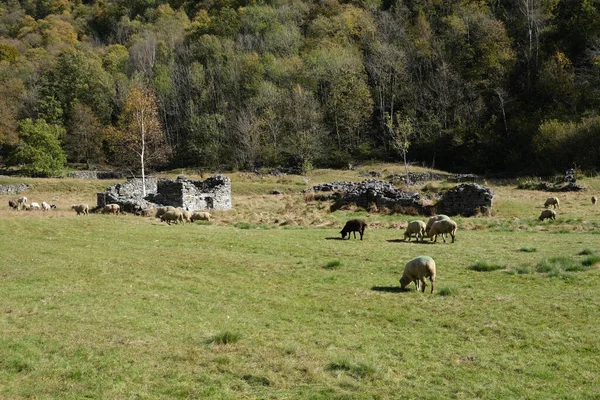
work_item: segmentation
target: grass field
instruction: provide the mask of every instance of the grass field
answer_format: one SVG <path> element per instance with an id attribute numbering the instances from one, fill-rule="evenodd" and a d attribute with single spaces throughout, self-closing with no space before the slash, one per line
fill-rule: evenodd
<path id="1" fill-rule="evenodd" d="M 26 195 L 33 201 L 57 202 L 59 209 L 52 212 L 14 212 L 5 205 L 11 196 L 0 196 L 0 327 L 0 398 L 120 399 L 197 398 L 234 399 L 369 399 L 376 398 L 583 399 L 600 398 L 600 263 L 600 207 L 592 207 L 589 197 L 600 190 L 600 179 L 581 181 L 591 189 L 584 193 L 561 194 L 557 221 L 536 221 L 547 193 L 517 190 L 514 184 L 488 182 L 497 194 L 493 215 L 459 219 L 456 243 L 403 243 L 403 228 L 413 216 L 370 214 L 358 209 L 328 212 L 328 203 L 306 202 L 300 191 L 308 185 L 335 180 L 362 180 L 355 171 L 317 171 L 307 178 L 293 176 L 252 179 L 232 173 L 234 210 L 215 213 L 215 222 L 172 226 L 130 215 L 76 217 L 69 204 L 84 201 L 94 204 L 95 193 L 113 182 L 0 178 L 0 184 L 26 181 L 34 186 Z M 438 274 L 433 294 L 399 290 L 399 281 L 405 262 L 422 254 L 436 259 Z M 339 240 L 339 231 L 346 220 L 359 215 L 370 222 L 364 240 Z M 285 192 L 280 196 L 268 195 L 273 188 Z"/>

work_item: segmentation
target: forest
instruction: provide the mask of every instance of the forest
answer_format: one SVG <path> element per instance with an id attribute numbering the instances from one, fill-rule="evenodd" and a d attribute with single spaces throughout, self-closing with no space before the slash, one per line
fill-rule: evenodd
<path id="1" fill-rule="evenodd" d="M 260 168 L 289 168 L 303 173 L 317 166 L 340 168 L 366 160 L 411 162 L 451 171 L 515 175 L 532 174 L 547 175 L 573 168 L 594 174 L 600 166 L 600 2 L 595 0 L 312 0 L 3 0 L 0 4 L 0 164 L 20 167 L 31 176 L 53 176 L 68 163 L 86 163 L 88 168 L 107 166 L 139 170 L 143 161 L 146 169 L 189 168 L 254 170 Z"/>

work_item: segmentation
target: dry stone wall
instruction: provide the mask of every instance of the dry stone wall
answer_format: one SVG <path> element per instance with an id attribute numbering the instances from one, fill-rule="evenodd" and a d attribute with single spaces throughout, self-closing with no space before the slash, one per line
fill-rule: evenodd
<path id="1" fill-rule="evenodd" d="M 79 179 L 124 179 L 124 174 L 120 172 L 106 171 L 74 171 L 67 174 L 68 177 Z"/>
<path id="2" fill-rule="evenodd" d="M 129 212 L 135 212 L 142 209 L 165 205 L 169 205 L 190 210 L 201 210 L 205 209 L 224 210 L 232 208 L 231 197 L 231 183 L 228 177 L 221 175 L 216 175 L 203 181 L 188 180 L 182 177 L 175 180 L 146 178 L 146 197 L 143 197 L 141 179 L 129 179 L 125 184 L 118 184 L 97 195 L 97 202 L 99 207 L 103 207 L 105 204 L 114 203 L 120 204 L 123 210 Z"/>
<path id="3" fill-rule="evenodd" d="M 493 191 L 476 183 L 466 183 L 457 186 L 451 189 L 444 194 L 441 199 L 436 205 L 436 209 L 437 213 L 453 216 L 455 215 L 472 216 L 479 213 L 486 214 L 491 211 L 494 195 Z"/>
<path id="4" fill-rule="evenodd" d="M 27 190 L 31 187 L 30 186 L 26 184 L 11 184 L 9 185 L 0 185 L 0 195 L 11 195 L 18 194 Z"/>

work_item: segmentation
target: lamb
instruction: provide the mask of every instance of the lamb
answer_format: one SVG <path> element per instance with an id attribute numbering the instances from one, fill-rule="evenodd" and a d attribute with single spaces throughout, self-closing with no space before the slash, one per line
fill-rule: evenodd
<path id="1" fill-rule="evenodd" d="M 420 236 L 423 241 L 426 229 L 426 225 L 423 221 L 419 220 L 414 220 L 416 221 L 411 221 L 408 225 L 406 230 L 404 234 L 404 241 L 410 241 L 412 235 L 415 234 L 416 240 L 418 241 Z"/>
<path id="2" fill-rule="evenodd" d="M 157 218 L 161 218 L 166 212 L 170 211 L 175 210 L 175 207 L 173 206 L 164 206 L 157 208 L 155 216 Z"/>
<path id="3" fill-rule="evenodd" d="M 193 212 L 190 218 L 191 222 L 194 222 L 200 220 L 210 221 L 211 219 L 211 215 L 207 212 L 202 212 L 196 211 L 194 212 Z"/>
<path id="4" fill-rule="evenodd" d="M 51 207 L 48 203 L 47 204 L 44 200 L 41 205 L 42 210 L 47 211 L 51 209 Z"/>
<path id="5" fill-rule="evenodd" d="M 9 207 L 10 207 L 15 210 L 19 208 L 19 203 L 17 201 L 13 200 L 9 200 Z"/>
<path id="6" fill-rule="evenodd" d="M 104 214 L 113 214 L 118 215 L 120 211 L 120 205 L 115 203 L 111 203 L 113 204 L 108 204 L 103 207 L 102 212 Z"/>
<path id="7" fill-rule="evenodd" d="M 36 202 L 32 202 L 30 205 L 30 206 L 29 210 L 40 209 L 41 209 L 41 206 Z"/>
<path id="8" fill-rule="evenodd" d="M 88 216 L 89 208 L 87 204 L 79 204 L 77 205 L 72 205 L 71 208 L 72 209 L 76 211 L 77 215 L 83 214 Z"/>
<path id="9" fill-rule="evenodd" d="M 457 228 L 456 222 L 450 219 L 443 219 L 438 221 L 434 222 L 429 232 L 429 236 L 436 244 L 437 240 L 437 235 L 441 234 L 445 243 L 446 241 L 444 234 L 448 233 L 451 235 L 453 244 L 455 241 L 455 236 Z"/>
<path id="10" fill-rule="evenodd" d="M 429 278 L 431 285 L 431 294 L 434 290 L 434 283 L 436 275 L 436 265 L 434 260 L 428 256 L 420 256 L 414 259 L 413 259 L 406 263 L 403 275 L 400 280 L 401 289 L 405 289 L 414 280 L 417 292 L 420 289 L 424 293 L 426 285 L 425 278 Z"/>
<path id="11" fill-rule="evenodd" d="M 596 196 L 592 196 L 591 201 L 592 201 L 592 205 L 596 205 L 597 201 L 597 197 Z"/>
<path id="12" fill-rule="evenodd" d="M 350 233 L 352 232 L 354 233 L 354 237 L 356 240 L 356 232 L 359 232 L 360 236 L 360 240 L 363 240 L 364 231 L 367 226 L 366 222 L 362 219 L 353 219 L 348 221 L 347 221 L 344 227 L 340 232 L 342 236 L 342 239 L 345 239 L 346 234 L 348 235 L 348 239 L 350 239 Z"/>
<path id="13" fill-rule="evenodd" d="M 544 221 L 544 219 L 550 219 L 555 220 L 556 218 L 556 213 L 554 210 L 546 209 L 545 211 L 544 209 L 539 217 L 540 222 L 541 221 Z"/>
<path id="14" fill-rule="evenodd" d="M 162 223 L 166 221 L 169 226 L 173 220 L 175 223 L 182 222 L 183 224 L 183 215 L 181 211 L 179 210 L 171 210 L 164 213 L 160 218 Z"/>
<path id="15" fill-rule="evenodd" d="M 549 197 L 544 204 L 544 205 L 545 208 L 549 208 L 549 206 L 553 206 L 553 208 L 558 208 L 559 206 L 559 199 L 556 197 Z"/>

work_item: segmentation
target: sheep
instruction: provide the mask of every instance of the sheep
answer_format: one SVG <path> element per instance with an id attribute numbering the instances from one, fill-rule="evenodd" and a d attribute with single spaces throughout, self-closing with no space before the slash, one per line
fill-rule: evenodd
<path id="1" fill-rule="evenodd" d="M 418 241 L 420 236 L 423 241 L 426 229 L 426 225 L 423 221 L 419 220 L 414 220 L 416 221 L 411 221 L 408 225 L 406 230 L 404 234 L 404 241 L 410 241 L 412 234 L 415 234 L 416 240 Z"/>
<path id="2" fill-rule="evenodd" d="M 103 207 L 102 212 L 104 214 L 113 214 L 118 215 L 120 211 L 120 205 L 115 203 L 111 203 L 113 204 L 108 204 Z"/>
<path id="3" fill-rule="evenodd" d="M 33 202 L 28 206 L 30 206 L 29 210 L 40 209 L 41 209 L 41 207 L 37 202 Z"/>
<path id="4" fill-rule="evenodd" d="M 540 222 L 541 221 L 544 221 L 544 219 L 550 219 L 555 220 L 556 218 L 556 214 L 555 210 L 546 209 L 545 211 L 544 209 L 539 217 Z"/>
<path id="5" fill-rule="evenodd" d="M 50 208 L 52 209 L 56 209 L 58 207 L 54 204 L 50 204 Z"/>
<path id="6" fill-rule="evenodd" d="M 49 204 L 44 201 L 43 201 L 41 205 L 42 210 L 46 211 L 50 210 L 51 206 Z"/>
<path id="7" fill-rule="evenodd" d="M 366 222 L 362 219 L 353 219 L 348 221 L 347 221 L 344 227 L 340 232 L 342 236 L 342 239 L 345 239 L 346 234 L 348 235 L 348 239 L 350 239 L 350 233 L 352 232 L 354 233 L 354 237 L 356 240 L 356 232 L 359 232 L 360 236 L 360 240 L 363 240 L 364 231 L 367 226 Z"/>
<path id="8" fill-rule="evenodd" d="M 183 224 L 183 215 L 181 211 L 179 210 L 171 210 L 164 213 L 160 218 L 162 223 L 166 221 L 169 226 L 173 220 L 175 223 L 182 222 Z"/>
<path id="9" fill-rule="evenodd" d="M 9 200 L 9 207 L 16 210 L 17 209 L 19 208 L 19 203 L 17 201 L 13 200 Z"/>
<path id="10" fill-rule="evenodd" d="M 592 205 L 596 205 L 597 201 L 597 197 L 596 196 L 592 196 L 591 201 L 592 201 Z"/>
<path id="11" fill-rule="evenodd" d="M 29 209 L 24 206 L 27 205 L 28 201 L 27 197 L 23 196 L 17 199 L 18 206 L 18 209 Z"/>
<path id="12" fill-rule="evenodd" d="M 427 235 L 428 237 L 429 235 L 429 231 L 434 223 L 440 220 L 449 219 L 451 219 L 446 215 L 441 214 L 437 215 L 430 217 L 426 225 L 425 231 Z"/>
<path id="13" fill-rule="evenodd" d="M 403 290 L 414 280 L 417 292 L 420 289 L 424 293 L 426 285 L 425 278 L 429 278 L 431 285 L 431 294 L 434 290 L 434 283 L 436 275 L 436 265 L 434 260 L 428 256 L 420 256 L 413 259 L 406 263 L 403 275 L 400 279 L 401 290 Z"/>
<path id="14" fill-rule="evenodd" d="M 136 212 L 136 216 L 137 215 L 144 217 L 150 217 L 156 214 L 156 209 L 154 208 L 145 208 L 147 209 L 142 209 Z"/>
<path id="15" fill-rule="evenodd" d="M 544 205 L 545 208 L 549 208 L 549 206 L 553 206 L 553 208 L 558 208 L 559 206 L 559 199 L 556 197 L 549 197 L 544 204 Z"/>
<path id="16" fill-rule="evenodd" d="M 157 208 L 155 216 L 157 218 L 159 218 L 167 212 L 170 211 L 175 210 L 175 207 L 173 206 L 164 206 Z"/>
<path id="17" fill-rule="evenodd" d="M 84 215 L 88 215 L 89 209 L 88 205 L 86 204 L 80 204 L 76 205 L 72 205 L 71 208 L 72 209 L 76 211 L 77 215 L 83 214 Z"/>
<path id="18" fill-rule="evenodd" d="M 444 219 L 434 222 L 429 232 L 429 236 L 436 244 L 437 240 L 437 235 L 441 234 L 445 243 L 446 241 L 444 234 L 449 233 L 452 238 L 452 243 L 456 242 L 455 241 L 455 236 L 457 228 L 456 222 L 450 219 Z"/>
<path id="19" fill-rule="evenodd" d="M 183 210 L 182 212 L 183 220 L 189 223 L 193 222 L 191 220 L 192 213 L 191 212 L 187 210 Z"/>
<path id="20" fill-rule="evenodd" d="M 210 221 L 211 220 L 211 216 L 208 212 L 204 212 L 194 211 L 191 216 L 190 219 L 191 222 L 194 222 L 200 220 Z"/>

